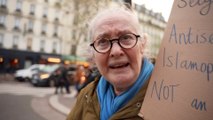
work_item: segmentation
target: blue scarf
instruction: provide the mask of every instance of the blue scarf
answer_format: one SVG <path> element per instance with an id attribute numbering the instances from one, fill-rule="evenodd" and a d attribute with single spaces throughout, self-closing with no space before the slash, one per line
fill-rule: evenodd
<path id="1" fill-rule="evenodd" d="M 107 120 L 115 113 L 121 108 L 128 103 L 129 100 L 133 98 L 143 85 L 150 76 L 153 69 L 153 65 L 146 59 L 144 59 L 143 62 L 142 68 L 140 74 L 138 78 L 131 88 L 126 91 L 123 93 L 117 96 L 115 95 L 113 87 L 103 76 L 101 77 L 97 87 L 97 91 L 98 97 L 100 104 L 101 110 L 100 115 L 100 119 L 103 120 Z"/>

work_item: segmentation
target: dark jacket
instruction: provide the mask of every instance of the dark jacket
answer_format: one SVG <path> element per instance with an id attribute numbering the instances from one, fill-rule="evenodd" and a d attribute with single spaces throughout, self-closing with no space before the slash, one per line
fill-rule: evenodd
<path id="1" fill-rule="evenodd" d="M 83 89 L 82 90 L 79 94 L 77 98 L 77 101 L 74 107 L 70 113 L 69 114 L 67 120 L 99 120 L 100 118 L 100 106 L 97 95 L 96 90 L 98 83 L 99 79 L 96 79 Z M 111 120 L 143 120 L 142 118 L 138 116 L 138 114 L 139 112 L 145 96 L 145 93 L 147 89 L 149 80 L 147 80 L 147 81 L 136 95 L 123 107 L 114 114 L 112 116 L 110 119 Z"/>

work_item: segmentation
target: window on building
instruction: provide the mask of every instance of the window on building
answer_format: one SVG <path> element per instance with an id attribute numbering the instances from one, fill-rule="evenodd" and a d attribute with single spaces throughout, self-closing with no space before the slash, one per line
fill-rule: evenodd
<path id="1" fill-rule="evenodd" d="M 20 19 L 19 18 L 15 18 L 15 22 L 14 29 L 16 30 L 20 29 Z"/>
<path id="2" fill-rule="evenodd" d="M 0 27 L 4 27 L 5 26 L 5 22 L 6 16 L 4 15 L 0 15 Z"/>
<path id="3" fill-rule="evenodd" d="M 22 0 L 17 0 L 16 7 L 16 11 L 21 11 L 22 5 Z"/>
<path id="4" fill-rule="evenodd" d="M 6 7 L 7 1 L 8 0 L 0 0 L 0 6 L 2 7 Z"/>
<path id="5" fill-rule="evenodd" d="M 1 68 L 3 68 L 4 58 L 5 57 L 0 56 L 0 64 Z"/>
<path id="6" fill-rule="evenodd" d="M 44 52 L 45 46 L 45 40 L 41 40 L 40 43 L 40 51 L 43 52 Z"/>
<path id="7" fill-rule="evenodd" d="M 48 9 L 45 7 L 44 6 L 43 13 L 43 17 L 46 18 L 48 13 Z"/>
<path id="8" fill-rule="evenodd" d="M 27 50 L 31 50 L 32 48 L 32 38 L 28 38 L 27 41 Z"/>
<path id="9" fill-rule="evenodd" d="M 56 38 L 58 35 L 58 26 L 54 26 L 54 34 L 53 34 Z"/>
<path id="10" fill-rule="evenodd" d="M 18 48 L 18 44 L 19 38 L 16 34 L 14 37 L 13 35 L 13 48 L 16 49 Z"/>
<path id="11" fill-rule="evenodd" d="M 30 14 L 33 15 L 34 15 L 35 11 L 35 6 L 36 5 L 32 4 L 30 6 Z"/>
<path id="12" fill-rule="evenodd" d="M 4 38 L 4 36 L 1 32 L 0 35 L 0 48 L 4 47 L 3 46 Z"/>
<path id="13" fill-rule="evenodd" d="M 33 32 L 33 21 L 31 19 L 28 23 L 28 32 Z"/>
<path id="14" fill-rule="evenodd" d="M 45 24 L 42 25 L 42 30 L 41 31 L 43 32 L 40 32 L 44 35 L 45 35 L 47 30 L 45 29 L 47 29 L 47 25 Z"/>
<path id="15" fill-rule="evenodd" d="M 11 72 L 13 72 L 19 68 L 19 59 L 17 58 L 14 58 L 10 59 L 10 64 Z"/>
<path id="16" fill-rule="evenodd" d="M 56 53 L 57 51 L 57 42 L 53 42 L 53 51 L 51 52 Z"/>
<path id="17" fill-rule="evenodd" d="M 55 12 L 55 21 L 59 21 L 59 11 L 57 9 Z"/>

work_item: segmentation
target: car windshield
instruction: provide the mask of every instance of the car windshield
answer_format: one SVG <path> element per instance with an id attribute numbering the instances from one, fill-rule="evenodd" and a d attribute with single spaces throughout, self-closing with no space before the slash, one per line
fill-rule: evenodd
<path id="1" fill-rule="evenodd" d="M 45 67 L 45 65 L 41 64 L 35 64 L 23 70 L 27 70 L 32 71 L 34 72 L 39 71 Z"/>
<path id="2" fill-rule="evenodd" d="M 43 69 L 42 67 L 41 71 L 50 73 L 54 71 L 59 68 L 59 65 L 55 64 L 57 65 L 46 65 Z"/>

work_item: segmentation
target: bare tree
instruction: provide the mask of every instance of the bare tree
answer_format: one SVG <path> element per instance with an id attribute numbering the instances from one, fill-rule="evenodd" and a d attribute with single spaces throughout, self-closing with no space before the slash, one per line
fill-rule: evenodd
<path id="1" fill-rule="evenodd" d="M 78 44 L 79 46 L 80 40 L 82 40 L 86 41 L 87 39 L 88 27 L 87 23 L 89 18 L 95 14 L 98 10 L 100 4 L 108 4 L 110 0 L 101 0 L 103 1 L 97 0 L 65 0 L 64 5 L 71 8 L 69 12 L 74 15 L 73 20 L 73 26 L 70 31 L 72 35 L 71 41 L 72 39 L 71 53 L 72 55 L 76 55 L 78 47 L 77 48 Z"/>

